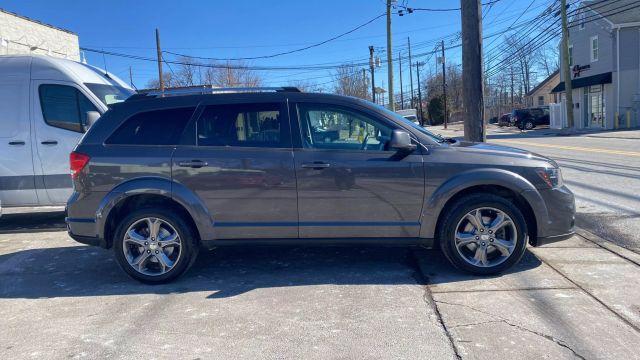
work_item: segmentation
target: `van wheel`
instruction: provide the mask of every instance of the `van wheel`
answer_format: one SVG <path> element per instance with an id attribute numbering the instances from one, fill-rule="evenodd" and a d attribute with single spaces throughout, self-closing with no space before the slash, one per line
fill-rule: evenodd
<path id="1" fill-rule="evenodd" d="M 146 283 L 153 284 L 170 282 L 187 271 L 194 262 L 199 250 L 193 230 L 180 216 L 166 210 L 148 208 L 134 211 L 121 221 L 116 231 L 114 245 L 115 256 L 120 266 L 128 275 L 137 280 Z"/>
<path id="2" fill-rule="evenodd" d="M 442 251 L 451 263 L 459 269 L 475 274 L 484 275 L 498 273 L 510 267 L 519 261 L 525 252 L 527 231 L 526 222 L 522 213 L 513 203 L 502 197 L 491 194 L 474 194 L 459 199 L 445 214 L 438 234 Z"/>

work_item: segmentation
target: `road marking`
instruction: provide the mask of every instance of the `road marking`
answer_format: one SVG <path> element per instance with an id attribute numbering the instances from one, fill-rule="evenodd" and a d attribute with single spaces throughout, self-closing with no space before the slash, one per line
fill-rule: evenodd
<path id="1" fill-rule="evenodd" d="M 530 145 L 528 146 L 551 148 L 567 150 L 573 150 L 589 152 L 602 153 L 618 155 L 624 155 L 629 156 L 640 157 L 640 152 L 617 150 L 606 149 L 598 148 L 592 148 L 572 146 L 562 145 L 556 145 L 535 143 L 519 141 L 499 139 L 494 139 L 495 142 L 514 144 L 523 146 Z"/>

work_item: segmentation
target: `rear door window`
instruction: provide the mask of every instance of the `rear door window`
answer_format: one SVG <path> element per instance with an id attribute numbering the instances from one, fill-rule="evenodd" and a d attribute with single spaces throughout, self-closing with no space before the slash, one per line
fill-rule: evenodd
<path id="1" fill-rule="evenodd" d="M 177 145 L 186 125 L 194 112 L 195 107 L 186 107 L 184 108 L 166 109 L 137 113 L 126 120 L 106 141 L 107 144 L 130 145 Z"/>
<path id="2" fill-rule="evenodd" d="M 79 90 L 72 86 L 53 84 L 44 84 L 39 86 L 39 93 L 42 112 L 44 120 L 48 125 L 55 127 L 82 133 L 86 122 L 86 111 L 98 111 L 91 101 L 84 96 Z"/>
<path id="3" fill-rule="evenodd" d="M 254 103 L 250 104 L 208 105 L 203 111 L 196 124 L 197 142 L 198 146 L 225 146 L 282 148 L 291 146 L 290 141 L 288 118 L 281 103 Z"/>

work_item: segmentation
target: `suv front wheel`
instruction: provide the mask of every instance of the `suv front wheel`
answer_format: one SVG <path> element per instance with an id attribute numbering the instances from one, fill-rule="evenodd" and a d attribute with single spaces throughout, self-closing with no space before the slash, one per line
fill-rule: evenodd
<path id="1" fill-rule="evenodd" d="M 160 209 L 141 209 L 133 212 L 122 220 L 116 231 L 113 246 L 118 263 L 127 274 L 133 278 L 142 282 L 151 284 L 168 282 L 176 278 L 188 270 L 195 260 L 198 252 L 198 247 L 192 230 L 181 217 L 171 212 Z"/>
<path id="2" fill-rule="evenodd" d="M 458 268 L 471 273 L 484 275 L 498 273 L 510 267 L 519 261 L 525 252 L 527 231 L 526 222 L 522 213 L 513 203 L 502 197 L 491 194 L 474 194 L 460 199 L 451 207 L 445 215 L 439 234 L 440 245 L 443 252 L 452 264 Z"/>

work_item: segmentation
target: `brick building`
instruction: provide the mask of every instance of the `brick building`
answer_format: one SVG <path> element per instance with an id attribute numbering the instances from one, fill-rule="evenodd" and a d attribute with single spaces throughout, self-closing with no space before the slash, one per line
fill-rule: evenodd
<path id="1" fill-rule="evenodd" d="M 63 29 L 1 9 L 0 10 L 0 55 L 19 54 L 40 54 L 80 61 L 79 41 L 78 35 L 68 30 Z"/>

